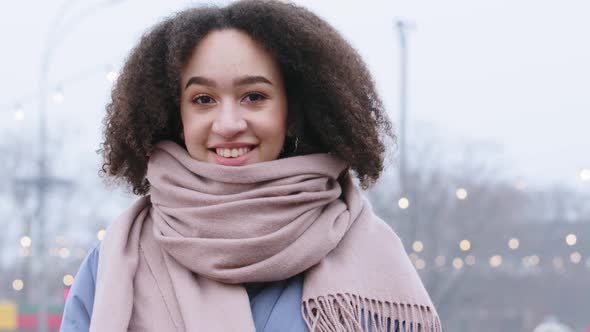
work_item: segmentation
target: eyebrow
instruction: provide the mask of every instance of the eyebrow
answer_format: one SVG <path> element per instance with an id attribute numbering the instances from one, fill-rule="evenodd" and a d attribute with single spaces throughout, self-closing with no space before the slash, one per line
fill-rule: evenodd
<path id="1" fill-rule="evenodd" d="M 267 77 L 257 75 L 259 76 L 244 76 L 234 79 L 233 84 L 235 86 L 252 84 L 261 83 L 272 85 L 271 81 L 266 78 Z M 185 91 L 191 84 L 203 85 L 211 87 L 215 87 L 217 86 L 216 82 L 210 79 L 200 76 L 192 76 L 188 81 L 185 87 Z"/>

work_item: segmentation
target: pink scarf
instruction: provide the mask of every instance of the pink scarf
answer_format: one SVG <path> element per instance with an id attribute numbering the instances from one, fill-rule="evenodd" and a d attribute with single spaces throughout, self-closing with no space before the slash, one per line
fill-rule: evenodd
<path id="1" fill-rule="evenodd" d="M 238 167 L 223 166 L 193 160 L 183 148 L 172 142 L 158 143 L 150 157 L 147 174 L 151 186 L 150 195 L 140 199 L 110 226 L 101 245 L 94 306 L 90 331 L 122 332 L 128 330 L 134 311 L 134 296 L 141 292 L 166 302 L 167 311 L 155 310 L 147 313 L 154 321 L 163 320 L 172 321 L 169 331 L 255 331 L 247 294 L 241 283 L 283 280 L 305 271 L 301 311 L 292 315 L 302 315 L 310 331 L 367 331 L 370 322 L 373 332 L 387 331 L 387 319 L 398 320 L 416 331 L 419 323 L 424 331 L 442 331 L 439 319 L 431 301 L 396 234 L 372 212 L 370 205 L 352 181 L 345 162 L 329 154 L 316 154 L 293 157 Z M 135 288 L 137 279 L 151 273 L 157 287 L 146 289 Z M 150 269 L 138 269 L 141 254 L 150 261 Z"/>

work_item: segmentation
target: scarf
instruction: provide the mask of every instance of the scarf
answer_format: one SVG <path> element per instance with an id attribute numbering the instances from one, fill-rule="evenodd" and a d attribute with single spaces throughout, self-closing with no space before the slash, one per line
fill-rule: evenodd
<path id="1" fill-rule="evenodd" d="M 120 332 L 128 330 L 133 309 L 134 281 L 140 273 L 138 266 L 141 253 L 151 257 L 150 270 L 158 289 L 151 289 L 152 297 L 166 302 L 167 312 L 152 312 L 154 319 L 161 315 L 168 315 L 174 325 L 171 329 L 181 332 L 204 331 L 255 331 L 247 294 L 242 284 L 250 282 L 266 282 L 286 279 L 303 272 L 304 278 L 301 311 L 292 313 L 302 316 L 310 331 L 388 331 L 388 325 L 398 320 L 407 330 L 442 331 L 437 313 L 400 240 L 390 227 L 373 213 L 370 205 L 353 182 L 345 161 L 329 154 L 315 154 L 291 157 L 237 167 L 225 166 L 193 160 L 185 149 L 170 141 L 163 141 L 155 146 L 148 163 L 147 178 L 150 183 L 150 195 L 141 198 L 110 225 L 101 244 L 94 303 L 90 332 Z"/>

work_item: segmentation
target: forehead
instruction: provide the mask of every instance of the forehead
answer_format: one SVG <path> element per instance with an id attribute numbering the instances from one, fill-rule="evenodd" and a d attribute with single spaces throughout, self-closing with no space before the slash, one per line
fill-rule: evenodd
<path id="1" fill-rule="evenodd" d="M 232 77 L 246 75 L 262 75 L 277 79 L 279 74 L 279 68 L 271 53 L 260 45 L 246 33 L 236 29 L 225 29 L 210 31 L 195 47 L 182 74 L 182 80 L 184 84 L 190 77 L 197 75 L 209 77 L 216 80 L 231 79 Z"/>

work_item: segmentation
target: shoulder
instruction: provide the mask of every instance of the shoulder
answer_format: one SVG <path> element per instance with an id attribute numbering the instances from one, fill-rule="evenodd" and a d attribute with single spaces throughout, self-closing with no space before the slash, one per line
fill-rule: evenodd
<path id="1" fill-rule="evenodd" d="M 100 247 L 99 241 L 89 252 L 81 264 L 79 269 L 76 275 L 75 280 L 68 294 L 64 310 L 60 332 L 88 331 L 90 320 L 92 313 L 96 283 L 96 276 L 97 272 Z"/>

